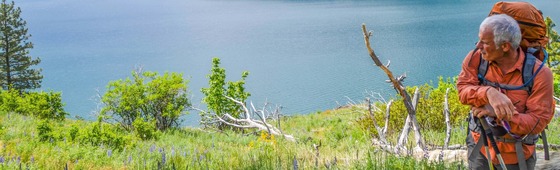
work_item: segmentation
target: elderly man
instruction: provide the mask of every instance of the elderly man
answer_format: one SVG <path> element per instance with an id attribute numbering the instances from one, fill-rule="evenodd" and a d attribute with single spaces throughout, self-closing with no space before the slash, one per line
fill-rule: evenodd
<path id="1" fill-rule="evenodd" d="M 493 166 L 499 170 L 502 166 L 508 169 L 534 169 L 536 161 L 535 150 L 535 144 L 538 139 L 538 135 L 547 125 L 553 117 L 553 82 L 552 73 L 548 67 L 541 67 L 542 62 L 523 52 L 519 46 L 522 36 L 518 23 L 512 18 L 504 14 L 488 16 L 481 24 L 479 30 L 479 40 L 476 45 L 476 49 L 470 52 L 465 58 L 462 65 L 462 69 L 458 77 L 457 86 L 461 103 L 472 106 L 469 124 L 469 132 L 466 139 L 468 148 L 468 161 L 470 169 L 487 169 Z M 486 129 L 494 132 L 494 140 L 497 144 L 497 148 L 488 145 L 488 151 L 484 150 L 482 139 L 487 139 L 482 132 L 481 122 L 487 124 L 492 128 Z M 523 69 L 529 69 L 533 71 L 531 80 L 524 80 Z M 501 152 L 501 156 L 505 165 L 501 164 L 496 154 L 497 151 Z M 526 61 L 534 61 L 534 67 L 526 68 Z M 533 87 L 526 87 L 529 83 Z M 523 81 L 533 81 L 528 83 Z"/>

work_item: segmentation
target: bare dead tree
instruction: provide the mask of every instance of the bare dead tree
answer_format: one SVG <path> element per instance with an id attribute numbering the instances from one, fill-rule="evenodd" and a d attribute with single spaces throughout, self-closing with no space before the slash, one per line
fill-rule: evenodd
<path id="1" fill-rule="evenodd" d="M 392 83 L 393 88 L 398 92 L 398 94 L 402 96 L 404 104 L 407 110 L 408 114 L 407 120 L 409 118 L 415 133 L 417 141 L 417 147 L 421 149 L 425 152 L 427 152 L 426 148 L 424 144 L 419 125 L 416 118 L 416 111 L 410 96 L 406 91 L 405 87 L 402 84 L 402 82 L 406 76 L 402 75 L 398 77 L 394 77 L 392 73 L 388 68 L 389 64 L 383 65 L 373 50 L 370 45 L 370 38 L 372 35 L 372 31 L 368 32 L 365 24 L 362 24 L 362 29 L 364 37 L 366 47 L 372 60 L 374 61 L 375 65 L 382 69 L 387 75 L 390 83 Z M 405 125 L 406 127 L 406 122 Z"/>
<path id="2" fill-rule="evenodd" d="M 363 24 L 362 29 L 364 36 L 366 46 L 370 55 L 376 66 L 380 67 L 385 72 L 389 78 L 387 82 L 391 83 L 399 95 L 403 97 L 403 101 L 408 113 L 406 122 L 402 131 L 397 145 L 392 145 L 380 139 L 381 140 L 372 140 L 374 144 L 381 148 L 381 149 L 393 154 L 402 155 L 403 151 L 410 154 L 417 158 L 424 158 L 430 160 L 453 160 L 457 161 L 458 158 L 465 158 L 466 154 L 465 147 L 460 145 L 448 146 L 451 130 L 451 126 L 449 120 L 449 109 L 447 97 L 449 90 L 447 90 L 445 98 L 445 110 L 447 126 L 447 137 L 445 146 L 428 151 L 425 145 L 420 131 L 420 127 L 416 118 L 416 107 L 419 97 L 418 89 L 415 90 L 414 98 L 411 101 L 411 98 L 406 91 L 404 86 L 401 84 L 406 75 L 400 76 L 395 78 L 392 73 L 388 68 L 389 64 L 383 65 L 370 46 L 369 38 L 372 36 L 372 32 L 367 32 L 365 24 Z M 411 127 L 415 131 L 416 145 L 411 151 L 405 147 L 407 137 Z M 387 109 L 387 113 L 385 126 L 389 125 L 388 124 L 390 108 L 388 104 Z M 387 131 L 386 127 L 381 131 Z M 369 105 L 367 109 L 372 109 Z M 379 134 L 386 134 L 384 132 Z M 373 117 L 375 115 L 369 115 Z M 377 126 L 376 129 L 380 129 Z"/>
<path id="3" fill-rule="evenodd" d="M 396 147 L 397 151 L 395 152 L 399 152 L 399 150 L 404 149 L 406 152 L 407 148 L 405 146 L 411 127 L 411 124 L 414 128 L 417 146 L 421 149 L 424 148 L 421 137 L 421 133 L 419 135 L 420 129 L 415 129 L 419 127 L 418 126 L 414 126 L 410 115 L 408 115 L 405 121 L 405 123 L 397 144 Z M 420 94 L 418 88 L 416 88 L 414 94 L 414 96 L 412 100 L 412 104 L 415 111 L 416 110 Z"/>
<path id="4" fill-rule="evenodd" d="M 444 145 L 444 149 L 447 149 L 448 147 L 451 135 L 451 129 L 452 131 L 450 120 L 449 114 L 450 114 L 448 99 L 448 94 L 450 90 L 450 88 L 447 88 L 446 91 L 444 103 L 444 111 L 446 126 L 447 126 L 446 133 L 446 137 Z"/>
<path id="5" fill-rule="evenodd" d="M 275 135 L 282 136 L 288 140 L 294 142 L 297 140 L 292 135 L 284 134 L 281 130 L 266 122 L 267 115 L 279 115 L 279 113 L 273 113 L 269 112 L 266 108 L 267 104 L 264 105 L 262 109 L 258 109 L 254 106 L 252 102 L 250 103 L 251 107 L 251 111 L 246 105 L 246 104 L 228 96 L 224 96 L 239 105 L 243 108 L 243 114 L 242 118 L 236 118 L 232 116 L 228 113 L 226 113 L 221 116 L 214 114 L 208 114 L 211 121 L 209 122 L 219 122 L 224 124 L 230 126 L 243 129 L 255 128 L 263 131 L 267 131 L 270 134 Z M 252 118 L 252 113 L 258 116 L 261 120 L 254 119 Z M 194 108 L 197 110 L 203 112 L 207 112 L 200 109 Z M 278 108 L 273 112 L 278 112 L 281 110 Z"/>
<path id="6" fill-rule="evenodd" d="M 444 108 L 443 113 L 445 116 L 445 120 L 447 128 L 446 129 L 446 137 L 445 139 L 443 148 L 440 154 L 440 160 L 443 160 L 444 152 L 442 151 L 450 149 L 449 148 L 448 146 L 449 144 L 451 133 L 452 128 L 451 127 L 449 115 L 449 111 L 448 94 L 450 90 L 450 88 L 447 88 L 444 100 Z"/>

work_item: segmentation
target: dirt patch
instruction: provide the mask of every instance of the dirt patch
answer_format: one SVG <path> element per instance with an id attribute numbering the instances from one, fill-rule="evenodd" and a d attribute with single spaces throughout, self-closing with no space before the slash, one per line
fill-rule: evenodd
<path id="1" fill-rule="evenodd" d="M 540 150 L 541 151 L 537 151 L 537 163 L 535 169 L 557 170 L 560 170 L 560 152 L 558 151 L 551 151 L 550 154 L 550 160 L 545 160 L 544 157 L 544 151 Z"/>

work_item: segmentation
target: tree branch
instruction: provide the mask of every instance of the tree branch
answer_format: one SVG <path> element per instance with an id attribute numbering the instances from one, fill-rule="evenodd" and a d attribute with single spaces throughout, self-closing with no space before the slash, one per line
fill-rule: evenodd
<path id="1" fill-rule="evenodd" d="M 215 121 L 223 123 L 229 126 L 240 128 L 256 128 L 263 131 L 268 131 L 272 135 L 280 135 L 284 137 L 290 141 L 294 142 L 297 140 L 291 135 L 283 134 L 282 132 L 270 124 L 266 123 L 266 116 L 264 115 L 266 106 L 261 110 L 257 110 L 251 102 L 252 112 L 251 112 L 244 103 L 237 100 L 228 96 L 224 96 L 228 99 L 243 107 L 245 118 L 236 118 L 232 116 L 228 113 L 223 114 L 223 117 L 227 118 L 227 120 L 215 114 L 209 114 L 211 119 Z M 254 112 L 262 120 L 252 120 L 250 114 Z M 200 111 L 204 112 L 206 111 L 194 108 Z M 276 120 L 279 121 L 281 120 Z"/>
<path id="2" fill-rule="evenodd" d="M 395 90 L 402 96 L 404 104 L 407 110 L 408 114 L 407 119 L 409 119 L 415 131 L 416 142 L 418 147 L 425 151 L 425 148 L 420 129 L 419 125 L 416 118 L 416 111 L 412 101 L 404 86 L 403 87 L 402 82 L 406 76 L 402 75 L 397 78 L 394 77 L 392 73 L 388 68 L 388 67 L 382 64 L 372 48 L 370 44 L 370 36 L 372 36 L 372 32 L 368 32 L 365 24 L 362 24 L 362 29 L 364 37 L 366 47 L 370 56 L 376 65 L 386 73 Z M 398 148 L 403 145 L 397 145 L 397 149 Z M 399 143 L 403 144 L 400 140 Z M 405 139 L 402 136 L 401 139 Z M 403 130 L 407 130 L 406 128 Z"/>

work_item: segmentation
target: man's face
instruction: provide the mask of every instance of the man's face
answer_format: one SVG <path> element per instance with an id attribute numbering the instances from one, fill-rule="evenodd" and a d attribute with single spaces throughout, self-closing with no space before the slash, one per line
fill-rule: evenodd
<path id="1" fill-rule="evenodd" d="M 476 45 L 477 48 L 481 50 L 482 56 L 482 58 L 488 61 L 494 61 L 502 57 L 504 54 L 503 48 L 497 48 L 495 43 L 494 40 L 494 36 L 492 30 L 487 28 L 486 28 L 479 30 L 479 41 Z"/>

